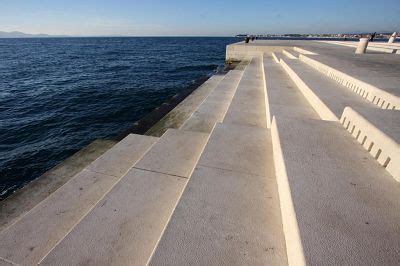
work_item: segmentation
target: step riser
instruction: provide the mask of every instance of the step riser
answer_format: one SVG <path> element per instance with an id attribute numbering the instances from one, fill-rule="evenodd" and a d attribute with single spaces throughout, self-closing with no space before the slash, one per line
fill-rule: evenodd
<path id="1" fill-rule="evenodd" d="M 263 74 L 265 85 L 265 100 L 267 123 L 267 127 L 270 128 L 273 116 L 278 114 L 281 116 L 294 117 L 305 117 L 318 119 L 319 117 L 299 90 L 297 89 L 295 84 L 287 74 L 278 61 L 278 63 L 271 57 L 264 55 L 263 64 Z"/>
<path id="2" fill-rule="evenodd" d="M 271 153 L 271 147 L 269 131 L 262 128 L 250 127 L 223 123 L 216 126 L 194 172 L 160 241 L 151 260 L 149 265 L 216 265 L 220 264 L 239 265 L 286 265 L 283 234 L 281 228 L 280 213 Z"/>
<path id="3" fill-rule="evenodd" d="M 318 114 L 321 118 L 321 119 L 329 121 L 338 121 L 339 119 L 321 100 L 300 78 L 286 63 L 282 58 L 280 62 L 282 66 L 303 94 L 310 104 Z"/>
<path id="4" fill-rule="evenodd" d="M 276 123 L 275 116 L 272 122 L 271 132 L 273 151 L 273 157 L 277 182 L 281 212 L 283 229 L 285 237 L 288 265 L 292 265 L 305 266 L 306 264 L 298 226 L 296 214 L 292 199 L 290 186 L 286 170 L 284 158 L 282 152 L 281 143 L 278 129 Z"/>
<path id="5" fill-rule="evenodd" d="M 225 76 L 226 75 L 214 75 L 193 92 L 178 105 L 146 132 L 145 135 L 152 136 L 160 137 L 170 128 L 179 129 L 192 115 L 204 101 L 210 93 L 212 93 L 214 90 Z"/>
<path id="6" fill-rule="evenodd" d="M 240 81 L 234 96 L 224 119 L 224 123 L 229 123 L 252 126 L 260 127 L 264 128 L 267 127 L 267 123 L 265 113 L 265 96 L 265 83 L 262 65 L 262 57 L 254 57 L 246 68 Z"/>
<path id="7" fill-rule="evenodd" d="M 383 109 L 393 109 L 400 110 L 400 101 L 399 97 L 398 97 L 371 85 L 356 79 L 344 73 L 330 67 L 319 62 L 304 55 L 300 55 L 300 60 L 314 68 L 320 72 L 327 76 L 361 96 L 379 107 Z"/>
<path id="8" fill-rule="evenodd" d="M 318 55 L 315 53 L 298 47 L 294 47 L 293 50 L 301 54 L 310 55 Z"/>
<path id="9" fill-rule="evenodd" d="M 365 156 L 364 152 L 338 123 L 334 122 L 308 119 L 301 120 L 283 119 L 275 116 L 272 127 L 273 151 L 287 252 L 289 265 L 336 265 L 344 262 L 351 265 L 355 264 L 388 265 L 396 264 L 399 246 L 397 230 L 400 221 L 398 201 L 399 186 L 373 159 Z"/>
<path id="10" fill-rule="evenodd" d="M 184 124 L 179 128 L 183 130 L 201 132 L 210 134 L 215 124 L 219 122 L 222 122 L 228 109 L 230 103 L 235 93 L 240 80 L 243 74 L 243 71 L 231 70 L 225 77 L 214 90 L 214 91 L 207 96 L 190 118 L 186 120 Z"/>
<path id="11" fill-rule="evenodd" d="M 117 144 L 82 171 L 39 204 L 19 220 L 0 234 L 1 241 L 0 246 L 0 257 L 7 259 L 19 264 L 36 264 L 60 241 L 67 235 L 70 231 L 112 188 L 121 178 L 149 149 L 156 142 L 157 138 L 144 136 L 130 135 Z M 129 155 L 129 150 L 133 148 L 136 152 Z M 108 169 L 104 165 L 113 166 Z M 114 167 L 118 164 L 122 168 Z M 135 143 L 138 145 L 131 145 Z"/>
<path id="12" fill-rule="evenodd" d="M 290 59 L 299 59 L 296 57 L 291 53 L 286 50 L 282 50 L 282 53 Z"/>
<path id="13" fill-rule="evenodd" d="M 122 179 L 71 232 L 71 233 L 44 258 L 41 264 L 46 265 L 79 265 L 89 261 L 94 265 L 145 265 L 150 257 L 162 234 L 204 148 L 209 138 L 209 134 L 169 129 L 158 142 Z M 96 246 L 90 245 L 96 242 Z M 74 254 L 73 258 L 68 254 Z"/>
<path id="14" fill-rule="evenodd" d="M 386 169 L 396 180 L 400 182 L 400 149 L 399 144 L 362 116 L 350 107 L 346 107 L 341 118 L 340 122 L 361 145 L 377 160 L 379 164 L 386 168 Z"/>

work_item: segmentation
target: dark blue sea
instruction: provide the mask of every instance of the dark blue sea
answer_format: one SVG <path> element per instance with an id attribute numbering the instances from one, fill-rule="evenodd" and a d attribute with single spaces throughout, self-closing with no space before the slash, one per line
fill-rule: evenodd
<path id="1" fill-rule="evenodd" d="M 166 101 L 198 80 L 214 73 L 224 66 L 225 45 L 238 41 L 236 38 L 168 38 L 141 38 L 64 38 L 0 39 L 0 200 L 42 174 L 96 139 L 112 139 Z"/>

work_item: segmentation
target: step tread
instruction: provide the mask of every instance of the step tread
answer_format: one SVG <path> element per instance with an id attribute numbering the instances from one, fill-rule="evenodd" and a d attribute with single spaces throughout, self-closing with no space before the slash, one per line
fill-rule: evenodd
<path id="1" fill-rule="evenodd" d="M 368 53 L 361 56 L 351 53 L 350 55 L 347 53 L 342 55 L 338 54 L 333 54 L 335 55 L 320 53 L 322 54 L 317 56 L 309 55 L 306 56 L 334 69 L 338 70 L 354 78 L 371 85 L 398 97 L 400 96 L 400 78 L 398 77 L 399 69 L 399 57 L 392 54 L 378 54 Z M 378 59 L 383 57 L 383 60 Z"/>
<path id="2" fill-rule="evenodd" d="M 263 60 L 266 83 L 266 89 L 268 97 L 269 115 L 269 124 L 272 120 L 272 116 L 276 115 L 290 117 L 297 118 L 295 117 L 304 118 L 313 118 L 318 119 L 318 116 L 314 109 L 310 106 L 307 100 L 301 92 L 297 88 L 294 82 L 290 78 L 281 65 L 275 62 L 271 55 L 265 54 Z"/>
<path id="3" fill-rule="evenodd" d="M 204 101 L 188 120 L 184 123 L 181 129 L 185 130 L 202 132 L 209 133 L 213 130 L 212 129 L 217 122 L 222 122 L 240 80 L 244 71 L 233 70 L 225 75 L 225 77 L 214 90 Z"/>
<path id="4" fill-rule="evenodd" d="M 368 101 L 359 96 L 348 89 L 329 78 L 316 71 L 315 69 L 300 61 L 290 60 L 284 60 L 285 62 L 298 76 L 317 96 L 331 111 L 337 118 L 339 120 L 343 111 L 346 106 L 355 107 L 363 107 L 376 108 L 376 106 Z"/>
<path id="5" fill-rule="evenodd" d="M 193 170 L 193 166 L 197 161 L 209 137 L 209 134 L 200 132 L 196 132 L 173 129 L 168 129 L 166 133 L 161 138 L 143 157 L 134 167 L 140 169 L 184 177 L 189 177 Z"/>
<path id="6" fill-rule="evenodd" d="M 293 49 L 287 48 L 289 49 L 283 49 L 282 52 L 284 54 L 286 58 L 291 59 L 299 59 L 299 57 L 300 53 L 296 51 L 293 50 Z"/>
<path id="7" fill-rule="evenodd" d="M 251 61 L 249 65 L 247 66 L 239 83 L 235 94 L 224 119 L 224 123 L 230 123 L 261 127 L 266 127 L 265 100 L 265 84 L 263 79 L 262 60 L 262 56 L 256 56 Z"/>
<path id="8" fill-rule="evenodd" d="M 366 154 L 364 149 L 336 122 L 306 119 L 291 119 L 277 118 L 276 123 L 291 195 L 299 229 L 299 233 L 307 264 L 314 265 L 333 265 L 341 263 L 367 265 L 392 265 L 398 263 L 400 245 L 399 238 L 400 218 L 400 205 L 398 198 L 400 191 L 400 185 L 372 158 Z"/>
<path id="9" fill-rule="evenodd" d="M 96 140 L 59 164 L 46 172 L 38 178 L 31 182 L 8 197 L 0 202 L 0 231 L 8 227 L 34 207 L 71 179 L 76 174 L 83 170 L 88 165 L 99 157 L 117 143 L 116 141 L 99 139 Z"/>
<path id="10" fill-rule="evenodd" d="M 15 223 L 0 233 L 1 240 L 0 247 L 0 256 L 17 264 L 35 264 L 59 241 L 65 236 L 68 232 L 109 190 L 113 185 L 119 181 L 122 176 L 115 176 L 121 171 L 116 171 L 115 165 L 109 164 L 107 161 L 115 156 L 121 159 L 121 161 L 112 160 L 114 163 L 125 169 L 125 174 L 134 163 L 155 143 L 158 138 L 131 134 L 114 146 L 90 165 L 90 170 L 87 168 L 82 171 L 43 201 Z M 98 162 L 103 162 L 112 167 L 109 172 L 105 166 Z M 100 168 L 93 168 L 92 164 L 96 165 Z M 108 172 L 113 174 L 104 174 L 101 172 Z"/>
<path id="11" fill-rule="evenodd" d="M 226 75 L 214 75 L 204 83 L 186 98 L 177 106 L 172 110 L 153 126 L 150 130 L 146 132 L 146 135 L 156 136 L 159 137 L 166 132 L 167 128 L 173 128 L 177 129 L 181 127 L 185 122 L 197 109 L 204 100 L 217 86 L 223 79 Z"/>
<path id="12" fill-rule="evenodd" d="M 284 243 L 272 156 L 271 142 L 268 130 L 261 128 L 236 125 L 223 123 L 216 126 L 193 174 L 157 247 L 150 263 L 152 265 L 188 265 L 192 264 L 207 265 L 234 264 L 270 264 L 277 265 L 286 263 Z"/>
<path id="13" fill-rule="evenodd" d="M 185 177 L 162 173 L 166 168 L 159 169 L 157 165 L 169 165 L 173 163 L 179 165 L 184 165 L 188 168 L 193 169 L 208 139 L 208 134 L 169 129 L 138 164 L 133 168 L 122 179 L 70 233 L 61 243 L 54 248 L 41 264 L 46 265 L 75 265 L 86 264 L 90 261 L 90 265 L 128 265 L 133 263 L 137 265 L 145 265 L 158 241 L 167 222 L 185 186 L 191 171 L 186 171 Z M 144 170 L 138 168 L 142 160 L 153 163 L 155 168 Z M 171 173 L 175 173 L 174 166 Z M 165 172 L 171 172 L 168 168 Z"/>

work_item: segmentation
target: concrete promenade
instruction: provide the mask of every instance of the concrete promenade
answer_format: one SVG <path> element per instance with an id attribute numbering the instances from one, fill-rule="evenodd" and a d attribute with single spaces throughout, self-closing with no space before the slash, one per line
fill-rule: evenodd
<path id="1" fill-rule="evenodd" d="M 350 43 L 307 41 L 261 41 L 227 45 L 226 61 L 241 61 L 240 67 L 223 75 L 213 77 L 167 115 L 156 127 L 170 128 L 158 136 L 156 128 L 145 135 L 130 135 L 102 154 L 98 155 L 70 175 L 63 185 L 53 185 L 52 192 L 35 197 L 33 202 L 17 213 L 9 206 L 4 207 L 11 216 L 0 221 L 0 265 L 335 265 L 400 265 L 400 259 L 400 54 L 370 48 L 366 54 L 355 54 L 355 47 Z M 29 194 L 21 194 L 21 203 L 26 202 Z M 396 43 L 385 49 L 397 48 Z"/>

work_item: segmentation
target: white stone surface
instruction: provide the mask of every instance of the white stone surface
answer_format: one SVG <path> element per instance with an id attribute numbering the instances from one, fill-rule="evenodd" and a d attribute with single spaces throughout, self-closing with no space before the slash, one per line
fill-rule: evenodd
<path id="1" fill-rule="evenodd" d="M 146 132 L 145 135 L 155 136 L 160 137 L 165 133 L 167 129 L 172 128 L 177 129 L 181 127 L 188 118 L 190 118 L 204 100 L 216 87 L 225 75 L 218 74 L 211 77 L 198 88 L 194 91 L 180 103 L 166 115 L 161 119 Z"/>
<path id="2" fill-rule="evenodd" d="M 297 74 L 282 58 L 280 61 L 282 66 L 305 97 L 323 120 L 334 121 L 338 121 L 337 117 L 321 99 L 310 89 L 307 85 Z"/>
<path id="3" fill-rule="evenodd" d="M 146 154 L 96 206 L 48 256 L 43 260 L 42 265 L 77 265 L 81 264 L 90 265 L 126 265 L 130 264 L 143 265 L 147 262 L 160 237 L 193 170 L 207 142 L 209 134 L 169 129 L 153 147 Z M 68 254 L 75 254 L 70 258 Z"/>
<path id="4" fill-rule="evenodd" d="M 183 124 L 181 128 L 182 130 L 195 131 L 207 133 L 211 132 L 215 124 L 215 123 L 222 122 L 228 109 L 230 103 L 237 88 L 239 82 L 243 74 L 243 71 L 233 70 L 230 71 L 214 90 L 204 101 L 188 120 Z"/>
<path id="5" fill-rule="evenodd" d="M 187 181 L 185 178 L 136 169 L 132 169 L 103 200 L 99 202 L 89 215 L 58 245 L 50 253 L 41 263 L 41 265 L 145 265 L 164 228 Z"/>
<path id="6" fill-rule="evenodd" d="M 310 55 L 317 55 L 317 54 L 311 51 L 298 47 L 294 46 L 296 47 L 293 47 L 293 50 L 301 54 Z"/>
<path id="7" fill-rule="evenodd" d="M 386 168 L 386 169 L 396 180 L 400 182 L 400 147 L 399 143 L 400 135 L 400 111 L 394 110 L 367 109 L 365 108 L 354 108 L 346 107 L 342 115 L 340 122 L 363 147 L 377 160 L 379 164 Z"/>
<path id="8" fill-rule="evenodd" d="M 372 85 L 355 78 L 349 75 L 331 67 L 307 56 L 301 55 L 300 60 L 315 68 L 317 70 L 333 79 L 340 84 L 345 86 L 362 97 L 384 109 L 393 109 L 400 110 L 400 98 L 397 96 Z"/>
<path id="9" fill-rule="evenodd" d="M 268 128 L 270 128 L 273 116 L 278 114 L 282 116 L 297 118 L 311 118 L 318 119 L 319 117 L 315 111 L 309 104 L 307 100 L 298 89 L 296 85 L 278 62 L 277 64 L 272 57 L 266 53 L 263 59 L 263 63 L 266 82 L 266 92 L 268 97 L 267 104 L 267 120 Z"/>
<path id="10" fill-rule="evenodd" d="M 153 147 L 145 154 L 141 160 L 136 163 L 135 168 L 183 177 L 189 177 L 193 169 L 193 167 L 197 161 L 209 137 L 209 134 L 197 132 L 193 132 L 173 129 L 168 129 L 167 131 Z"/>
<path id="11" fill-rule="evenodd" d="M 92 170 L 85 169 L 56 191 L 9 227 L 0 233 L 0 256 L 15 263 L 32 265 L 38 262 L 81 220 L 112 187 L 119 181 L 122 176 L 108 175 L 96 172 L 97 168 L 91 168 Z M 127 164 L 128 160 L 124 160 L 117 162 L 120 167 L 126 169 L 124 175 L 142 155 L 153 145 L 157 138 L 137 135 L 130 135 L 99 158 L 94 163 L 106 158 L 123 154 L 130 158 L 130 165 Z M 109 171 L 100 164 L 99 171 L 106 172 Z M 113 168 L 111 172 L 116 173 Z"/>
<path id="12" fill-rule="evenodd" d="M 294 52 L 290 52 L 284 49 L 283 51 L 282 49 L 282 53 L 289 59 L 298 59 L 298 57 L 297 57 L 292 53 Z"/>
<path id="13" fill-rule="evenodd" d="M 267 129 L 227 124 L 218 124 L 214 130 L 199 162 L 186 188 L 151 260 L 149 265 L 286 265 L 286 260 L 278 200 L 272 159 L 271 140 Z"/>
<path id="14" fill-rule="evenodd" d="M 349 90 L 344 86 L 323 75 L 310 66 L 300 61 L 289 60 L 284 62 L 294 73 L 302 82 L 301 85 L 306 86 L 308 90 L 323 103 L 326 106 L 322 109 L 320 105 L 315 103 L 311 97 L 310 99 L 310 103 L 322 119 L 326 113 L 325 107 L 329 109 L 330 112 L 335 115 L 335 119 L 339 120 L 346 106 L 377 109 L 377 106 Z M 309 95 L 304 95 L 309 98 Z"/>
<path id="15" fill-rule="evenodd" d="M 87 167 L 88 170 L 100 173 L 114 176 L 121 177 L 132 167 L 134 163 L 138 161 L 143 155 L 159 138 L 154 137 L 138 135 L 134 134 L 130 134 L 104 154 L 93 162 Z"/>
<path id="16" fill-rule="evenodd" d="M 244 125 L 260 127 L 266 127 L 265 100 L 265 87 L 262 64 L 262 57 L 253 57 L 250 63 L 246 68 L 241 79 L 223 122 Z"/>
<path id="17" fill-rule="evenodd" d="M 400 259 L 400 244 L 399 240 L 400 216 L 400 204 L 398 198 L 400 191 L 400 185 L 372 158 L 365 151 L 337 122 L 321 121 L 306 119 L 286 119 L 278 117 L 272 131 L 273 138 L 274 156 L 281 151 L 281 159 L 276 158 L 275 164 L 280 165 L 277 172 L 278 185 L 281 202 L 282 213 L 294 216 L 295 220 L 283 216 L 286 241 L 289 263 L 294 262 L 303 256 L 299 252 L 303 251 L 305 262 L 310 265 L 396 265 Z M 289 194 L 284 194 L 280 191 L 289 191 Z"/>

